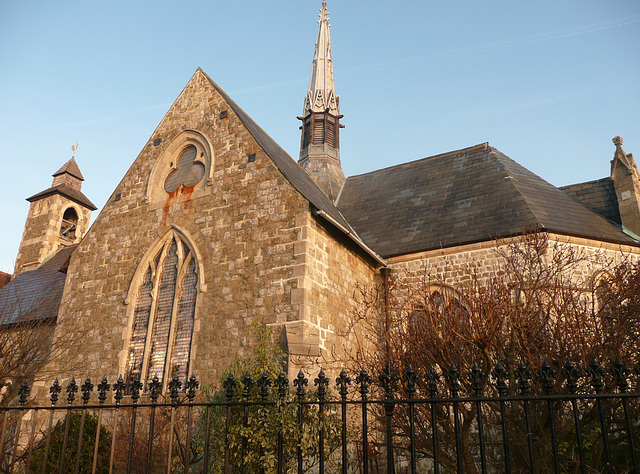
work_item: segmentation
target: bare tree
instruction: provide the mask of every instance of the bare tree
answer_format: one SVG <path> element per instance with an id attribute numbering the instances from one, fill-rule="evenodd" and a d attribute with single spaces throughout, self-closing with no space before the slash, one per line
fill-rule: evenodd
<path id="1" fill-rule="evenodd" d="M 506 367 L 512 393 L 515 393 L 517 368 L 522 363 L 539 367 L 544 360 L 551 361 L 557 374 L 561 373 L 563 364 L 568 360 L 587 368 L 593 359 L 610 364 L 617 356 L 635 363 L 640 351 L 640 263 L 629 256 L 591 250 L 549 239 L 548 234 L 535 230 L 511 240 L 496 240 L 494 251 L 498 258 L 490 273 L 484 264 L 471 261 L 455 271 L 464 275 L 455 286 L 447 285 L 442 272 L 425 261 L 423 274 L 413 278 L 389 273 L 378 287 L 360 289 L 350 328 L 351 334 L 370 334 L 369 339 L 350 354 L 352 365 L 378 367 L 389 362 L 400 375 L 409 368 L 424 373 L 432 368 L 444 376 L 452 367 L 466 375 L 475 363 L 484 376 L 484 393 L 497 393 L 490 375 L 497 362 Z M 477 467 L 472 454 L 477 427 L 477 413 L 474 406 L 463 411 L 461 428 L 466 472 L 473 472 Z M 440 406 L 438 429 L 443 439 L 454 439 L 452 416 L 447 407 Z M 429 440 L 431 425 L 429 413 L 418 413 L 419 439 Z M 447 468 L 455 469 L 455 454 L 443 443 L 439 458 Z M 463 391 L 474 394 L 473 380 L 461 376 L 460 381 Z M 498 407 L 487 405 L 486 419 L 499 419 Z M 418 449 L 426 457 L 433 457 L 431 445 L 425 441 Z M 535 421 L 542 431 L 549 418 L 541 411 Z M 514 405 L 510 415 L 514 420 L 523 419 L 520 409 Z M 589 390 L 588 380 L 584 378 L 577 390 Z M 527 434 L 513 430 L 511 437 L 525 439 Z M 514 441 L 514 456 L 526 456 Z M 429 392 L 423 379 L 419 384 L 424 396 Z M 561 390 L 561 378 L 557 377 L 556 389 Z M 454 270 L 452 261 L 448 270 Z"/>

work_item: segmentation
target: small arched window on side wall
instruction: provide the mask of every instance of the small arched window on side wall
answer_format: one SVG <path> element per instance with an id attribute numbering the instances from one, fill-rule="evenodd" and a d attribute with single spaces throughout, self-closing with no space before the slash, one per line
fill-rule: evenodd
<path id="1" fill-rule="evenodd" d="M 78 215 L 76 211 L 73 207 L 65 209 L 62 220 L 60 230 L 60 237 L 65 240 L 71 242 L 75 240 L 78 221 Z"/>
<path id="2" fill-rule="evenodd" d="M 184 386 L 188 376 L 198 283 L 198 266 L 195 254 L 176 232 L 171 232 L 164 240 L 163 245 L 144 265 L 142 280 L 132 294 L 135 298 L 133 313 L 133 322 L 127 357 L 126 370 L 127 382 L 139 378 L 146 386 L 156 375 L 162 384 L 176 375 Z"/>

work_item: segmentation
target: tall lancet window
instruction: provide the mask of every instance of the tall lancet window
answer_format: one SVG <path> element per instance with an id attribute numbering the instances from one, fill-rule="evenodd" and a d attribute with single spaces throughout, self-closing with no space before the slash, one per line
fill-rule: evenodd
<path id="1" fill-rule="evenodd" d="M 136 292 L 132 293 L 136 298 L 133 313 L 133 321 L 126 370 L 128 382 L 137 378 L 148 384 L 156 375 L 163 383 L 175 375 L 185 384 L 189 370 L 189 363 L 194 322 L 198 280 L 197 264 L 195 256 L 188 246 L 175 232 L 165 238 L 164 244 L 160 249 L 145 265 L 144 274 Z"/>

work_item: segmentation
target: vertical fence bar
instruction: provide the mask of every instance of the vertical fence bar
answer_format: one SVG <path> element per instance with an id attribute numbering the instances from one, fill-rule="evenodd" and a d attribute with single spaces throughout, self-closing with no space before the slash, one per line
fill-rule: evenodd
<path id="1" fill-rule="evenodd" d="M 480 447 L 481 467 L 481 472 L 485 474 L 487 471 L 486 448 L 484 438 L 484 432 L 482 408 L 482 402 L 478 399 L 482 397 L 483 385 L 485 375 L 475 361 L 468 375 L 469 380 L 472 384 L 475 396 L 478 400 L 475 401 L 476 406 L 478 429 L 478 434 Z"/>
<path id="2" fill-rule="evenodd" d="M 98 398 L 100 407 L 98 410 L 98 416 L 96 432 L 96 438 L 94 448 L 93 460 L 92 469 L 92 474 L 96 474 L 98 456 L 99 452 L 99 446 L 103 407 L 104 403 L 106 399 L 106 393 L 110 388 L 106 376 L 102 380 L 100 384 L 96 387 L 99 393 Z"/>
<path id="3" fill-rule="evenodd" d="M 51 409 L 50 413 L 49 422 L 46 438 L 44 456 L 41 474 L 45 474 L 47 465 L 47 462 L 50 445 L 51 437 L 53 426 L 54 411 L 55 410 Z M 55 405 L 58 399 L 58 396 L 61 391 L 61 387 L 57 379 L 56 379 L 50 388 L 49 391 L 51 395 L 50 399 L 52 408 L 56 406 Z"/>
<path id="4" fill-rule="evenodd" d="M 19 398 L 20 414 L 20 418 L 23 419 L 23 413 L 28 397 L 30 393 L 30 389 L 27 382 L 25 380 L 18 389 Z M 27 468 L 26 472 L 29 472 L 29 468 L 30 464 L 35 433 L 35 410 L 31 410 L 33 419 L 32 420 L 32 424 L 30 436 L 28 442 Z M 0 468 L 2 468 L 3 451 L 2 447 L 4 443 L 0 442 Z M 4 426 L 3 429 L 4 432 Z"/>
<path id="5" fill-rule="evenodd" d="M 284 443 L 283 435 L 284 425 L 284 421 L 282 418 L 282 408 L 285 402 L 289 382 L 282 370 L 276 379 L 276 383 L 278 395 L 278 403 L 279 425 L 277 444 L 277 466 L 278 474 L 282 474 L 284 471 Z"/>
<path id="6" fill-rule="evenodd" d="M 533 446 L 533 439 L 530 420 L 529 399 L 530 395 L 532 372 L 522 360 L 515 371 L 515 376 L 518 382 L 520 393 L 523 397 L 527 397 L 523 401 L 523 406 L 525 417 L 525 422 L 528 450 L 530 473 L 535 474 L 535 464 Z"/>
<path id="7" fill-rule="evenodd" d="M 347 434 L 347 404 L 348 386 L 351 382 L 351 378 L 347 375 L 346 371 L 342 369 L 337 379 L 336 377 L 336 387 L 341 397 L 341 420 L 342 424 L 341 433 L 341 451 L 342 459 L 341 463 L 342 467 L 342 473 L 347 474 L 348 470 Z"/>
<path id="8" fill-rule="evenodd" d="M 508 375 L 506 370 L 499 361 L 493 370 L 492 375 L 496 380 L 496 388 L 497 388 L 500 400 L 500 408 L 501 422 L 503 442 L 505 470 L 509 474 L 511 471 L 511 464 L 509 442 L 506 419 L 506 403 L 504 399 L 507 394 L 507 388 L 506 379 Z"/>
<path id="9" fill-rule="evenodd" d="M 175 374 L 168 383 L 171 405 L 170 431 L 169 434 L 169 444 L 167 464 L 167 473 L 170 474 L 172 469 L 173 443 L 175 424 L 175 417 L 179 396 L 179 392 L 182 386 L 182 383 Z"/>
<path id="10" fill-rule="evenodd" d="M 129 436 L 129 446 L 127 458 L 127 472 L 131 472 L 132 464 L 132 459 L 134 446 L 136 426 L 137 406 L 140 396 L 140 391 L 142 387 L 142 384 L 138 375 L 130 384 L 131 397 L 132 403 Z"/>
<path id="11" fill-rule="evenodd" d="M 625 420 L 628 442 L 631 455 L 633 470 L 632 472 L 636 473 L 640 472 L 636 457 L 633 431 L 628 412 L 627 401 L 625 397 L 621 397 L 621 399 Z M 616 384 L 621 394 L 625 393 L 629 385 L 627 379 L 630 370 L 623 364 L 619 357 L 617 357 L 613 364 L 611 371 L 613 376 L 616 378 Z"/>
<path id="12" fill-rule="evenodd" d="M 410 442 L 410 466 L 412 474 L 417 472 L 416 465 L 415 431 L 415 406 L 413 401 L 416 391 L 415 385 L 417 380 L 417 375 L 410 365 L 404 374 L 403 379 L 407 384 L 406 390 L 409 402 Z"/>
<path id="13" fill-rule="evenodd" d="M 302 370 L 300 370 L 296 378 L 293 382 L 296 392 L 298 407 L 298 428 L 300 433 L 302 433 L 303 425 L 303 403 L 306 392 L 305 388 L 308 384 L 308 380 L 305 376 Z M 298 474 L 303 474 L 303 456 L 301 442 L 299 439 L 297 447 L 297 466 Z"/>
<path id="14" fill-rule="evenodd" d="M 556 375 L 554 370 L 545 358 L 538 372 L 538 375 L 542 381 L 542 386 L 543 392 L 547 397 L 551 395 L 555 384 L 555 379 Z M 553 402 L 550 398 L 547 398 L 547 405 L 549 416 L 549 422 L 551 434 L 552 451 L 554 464 L 554 472 L 558 474 L 560 471 L 557 440 L 554 415 Z"/>
<path id="15" fill-rule="evenodd" d="M 326 391 L 329 381 L 326 377 L 322 368 L 318 376 L 314 381 L 314 384 L 318 387 L 317 391 L 318 395 L 319 417 L 320 426 L 319 441 L 319 470 L 320 474 L 324 474 L 325 464 L 325 421 L 324 408 Z"/>
<path id="16" fill-rule="evenodd" d="M 121 401 L 124 395 L 124 391 L 126 387 L 122 376 L 119 377 L 114 385 L 113 383 L 114 399 L 115 404 L 114 417 L 114 424 L 110 454 L 109 474 L 112 474 L 114 466 L 115 456 L 115 451 L 118 428 L 119 409 Z"/>
<path id="17" fill-rule="evenodd" d="M 9 409 L 5 409 L 4 411 L 2 427 L 2 431 L 0 434 L 0 454 L 2 457 L 3 462 L 4 462 L 5 456 L 5 434 L 8 430 L 6 429 L 9 416 Z M 1 463 L 0 467 L 2 467 Z"/>
<path id="18" fill-rule="evenodd" d="M 225 431 L 224 454 L 224 473 L 228 474 L 230 469 L 230 457 L 229 434 L 231 415 L 231 404 L 236 387 L 236 383 L 232 373 L 229 373 L 227 377 L 223 383 L 223 387 L 225 391 L 226 405 Z M 203 472 L 208 472 L 209 466 L 209 448 L 210 426 L 210 410 L 208 405 L 207 410 L 207 429 L 205 451 L 205 464 Z"/>
<path id="19" fill-rule="evenodd" d="M 245 433 L 248 426 L 248 409 L 249 399 L 253 382 L 249 374 L 245 373 L 242 380 L 243 387 L 243 428 L 242 443 L 241 460 L 240 458 L 241 466 L 241 472 L 244 474 L 246 471 L 246 469 L 244 461 L 246 457 L 247 451 L 247 447 L 248 441 Z"/>
<path id="20" fill-rule="evenodd" d="M 65 425 L 63 442 L 63 446 L 60 455 L 60 465 L 59 470 L 61 473 L 66 471 L 65 466 L 65 457 L 67 444 L 68 440 L 71 412 L 70 408 L 72 405 L 75 398 L 75 394 L 78 390 L 78 387 L 75 381 L 75 378 L 72 378 L 71 383 L 66 387 L 68 406 L 67 411 L 65 419 Z"/>
<path id="21" fill-rule="evenodd" d="M 263 371 L 262 376 L 258 379 L 257 384 L 260 390 L 261 403 L 263 408 L 267 406 L 268 395 L 271 382 L 266 371 Z M 265 454 L 263 445 L 260 442 L 259 451 L 259 457 L 260 473 L 264 473 L 264 465 L 263 461 Z M 259 424 L 263 422 L 263 420 L 259 420 Z"/>
<path id="22" fill-rule="evenodd" d="M 155 427 L 155 416 L 157 400 L 159 396 L 162 386 L 156 374 L 148 385 L 149 395 L 152 403 L 149 424 L 149 431 L 145 472 L 149 474 L 152 462 L 153 442 Z"/>
<path id="23" fill-rule="evenodd" d="M 386 423 L 386 438 L 387 460 L 387 474 L 395 474 L 395 465 L 393 447 L 393 421 L 392 419 L 395 407 L 393 390 L 397 377 L 392 372 L 391 367 L 388 361 L 385 368 L 378 378 L 383 387 L 385 396 L 384 407 L 385 407 Z"/>
<path id="24" fill-rule="evenodd" d="M 430 402 L 432 436 L 433 461 L 434 465 L 434 474 L 439 474 L 439 453 L 437 425 L 437 421 L 436 404 L 435 399 L 437 395 L 437 382 L 439 381 L 440 377 L 433 365 L 426 372 L 424 377 L 431 401 Z"/>
<path id="25" fill-rule="evenodd" d="M 573 414 L 580 464 L 580 472 L 583 474 L 587 473 L 585 461 L 583 441 L 581 434 L 579 410 L 576 398 L 571 398 L 571 402 Z M 562 374 L 567 378 L 567 385 L 572 396 L 575 395 L 577 391 L 579 374 L 579 369 L 571 361 L 567 361 L 562 370 Z"/>
<path id="26" fill-rule="evenodd" d="M 85 423 L 86 415 L 87 411 L 86 408 L 83 408 L 78 440 L 78 443 L 76 453 L 76 461 L 74 469 L 74 473 L 78 474 L 80 466 L 80 461 L 82 449 Z M 88 404 L 93 386 L 93 385 L 88 377 L 84 383 L 81 387 L 82 395 L 82 401 L 85 406 Z"/>
<path id="27" fill-rule="evenodd" d="M 446 377 L 449 382 L 450 386 L 451 397 L 453 398 L 454 422 L 454 427 L 456 450 L 456 458 L 457 472 L 462 474 L 463 470 L 462 447 L 462 442 L 460 428 L 459 401 L 455 399 L 459 398 L 460 382 L 459 384 L 460 374 L 456 366 L 452 364 Z"/>
<path id="28" fill-rule="evenodd" d="M 368 386 L 371 382 L 371 378 L 363 367 L 356 379 L 356 381 L 359 385 L 359 391 L 361 395 L 362 407 L 362 430 L 363 470 L 364 474 L 368 474 L 369 465 L 368 454 L 368 437 L 367 402 L 369 390 Z"/>
<path id="29" fill-rule="evenodd" d="M 193 418 L 193 405 L 196 394 L 196 390 L 200 387 L 196 377 L 192 374 L 186 383 L 186 395 L 188 403 L 188 412 L 187 431 L 185 468 L 185 472 L 188 474 L 190 469 L 192 428 Z"/>
<path id="30" fill-rule="evenodd" d="M 604 369 L 595 359 L 591 359 L 590 366 L 587 370 L 587 372 L 591 377 L 591 384 L 596 393 L 597 394 L 601 394 L 604 386 L 603 378 L 605 373 Z M 603 408 L 602 401 L 599 397 L 596 401 L 597 404 L 603 444 L 603 449 L 605 457 L 606 467 L 611 467 L 611 460 L 608 441 L 608 431 L 606 426 L 606 422 Z"/>

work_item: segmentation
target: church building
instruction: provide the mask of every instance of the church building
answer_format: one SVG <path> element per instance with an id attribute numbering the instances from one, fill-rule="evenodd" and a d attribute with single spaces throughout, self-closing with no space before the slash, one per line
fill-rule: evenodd
<path id="1" fill-rule="evenodd" d="M 620 136 L 614 139 L 610 177 L 558 189 L 486 143 L 346 178 L 340 161 L 358 158 L 340 155 L 341 111 L 334 83 L 328 10 L 323 0 L 310 79 L 301 117 L 301 144 L 298 159 L 292 158 L 201 69 L 197 69 L 133 162 L 90 227 L 90 215 L 98 208 L 80 191 L 83 177 L 74 157 L 54 173 L 51 187 L 28 198 L 30 206 L 12 280 L 0 290 L 0 324 L 7 328 L 37 320 L 50 321 L 58 338 L 72 333 L 66 361 L 52 361 L 60 379 L 84 377 L 150 381 L 154 375 L 165 381 L 176 375 L 184 382 L 192 373 L 205 385 L 217 382 L 234 358 L 252 353 L 252 324 L 269 325 L 287 355 L 290 377 L 302 366 L 334 359 L 355 342 L 344 335 L 356 288 L 377 285 L 385 274 L 417 275 L 427 262 L 438 268 L 447 258 L 485 260 L 489 269 L 493 238 L 516 236 L 533 227 L 560 241 L 587 248 L 640 255 L 640 176 L 632 154 L 624 153 Z M 443 279 L 455 287 L 456 275 L 444 272 Z"/>

